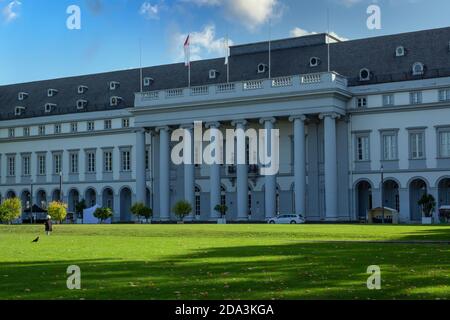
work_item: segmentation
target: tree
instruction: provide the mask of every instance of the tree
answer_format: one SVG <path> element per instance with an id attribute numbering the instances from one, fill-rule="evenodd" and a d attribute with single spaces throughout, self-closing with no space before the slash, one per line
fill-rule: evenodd
<path id="1" fill-rule="evenodd" d="M 420 200 L 418 202 L 418 206 L 419 204 L 422 208 L 423 213 L 426 218 L 432 217 L 432 215 L 436 207 L 436 201 L 433 195 L 429 194 L 424 194 Z"/>
<path id="2" fill-rule="evenodd" d="M 173 212 L 180 218 L 180 222 L 181 221 L 192 212 L 192 207 L 190 203 L 186 201 L 183 200 L 176 203 L 173 209 Z"/>
<path id="3" fill-rule="evenodd" d="M 53 220 L 61 222 L 66 218 L 67 214 L 67 204 L 64 203 L 59 201 L 54 201 L 49 204 L 48 209 L 48 213 L 52 219 Z"/>
<path id="4" fill-rule="evenodd" d="M 113 217 L 113 213 L 111 209 L 109 208 L 97 208 L 94 213 L 94 217 L 95 217 L 101 221 L 101 223 L 112 217 Z"/>
<path id="5" fill-rule="evenodd" d="M 80 218 L 83 219 L 83 212 L 87 207 L 85 199 L 82 199 L 80 202 L 76 203 L 75 208 L 75 212 L 78 217 L 82 217 Z"/>
<path id="6" fill-rule="evenodd" d="M 139 217 L 143 217 L 148 221 L 151 217 L 153 214 L 153 213 L 152 209 L 148 207 L 143 203 L 135 203 L 130 209 L 131 213 L 139 218 Z"/>
<path id="7" fill-rule="evenodd" d="M 220 214 L 220 215 L 222 219 L 225 215 L 226 217 L 227 210 L 228 212 L 228 207 L 226 205 L 223 204 L 219 205 L 218 205 L 213 209 Z"/>
<path id="8" fill-rule="evenodd" d="M 1 221 L 8 224 L 20 217 L 22 210 L 21 201 L 17 198 L 9 198 L 11 199 L 6 199 L 0 206 L 0 221 Z"/>

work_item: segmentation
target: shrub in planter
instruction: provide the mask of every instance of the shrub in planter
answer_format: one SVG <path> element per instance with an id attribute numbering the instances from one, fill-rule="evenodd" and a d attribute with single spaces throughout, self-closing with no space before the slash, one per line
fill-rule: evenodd
<path id="1" fill-rule="evenodd" d="M 178 218 L 179 216 L 180 221 L 181 221 L 192 212 L 192 207 L 190 203 L 184 200 L 182 201 L 177 202 L 173 208 L 173 211 Z"/>
<path id="2" fill-rule="evenodd" d="M 95 217 L 100 220 L 101 224 L 102 223 L 113 216 L 113 213 L 111 209 L 109 208 L 97 208 L 94 213 L 94 217 Z"/>
<path id="3" fill-rule="evenodd" d="M 429 194 L 424 194 L 420 200 L 419 199 L 418 203 L 422 208 L 423 213 L 424 217 L 429 218 L 431 218 L 436 207 L 436 201 L 433 195 Z"/>
<path id="4" fill-rule="evenodd" d="M 147 221 L 148 222 L 150 218 L 151 218 L 153 213 L 152 209 L 148 207 L 143 203 L 135 203 L 131 208 L 130 210 L 132 214 L 138 217 L 138 218 L 141 217 L 145 218 Z"/>

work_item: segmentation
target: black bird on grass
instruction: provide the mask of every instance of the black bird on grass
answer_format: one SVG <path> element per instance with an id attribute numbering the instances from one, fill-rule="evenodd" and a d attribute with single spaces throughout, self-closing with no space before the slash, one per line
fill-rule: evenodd
<path id="1" fill-rule="evenodd" d="M 39 241 L 40 237 L 38 236 L 34 241 L 33 239 L 32 243 L 37 243 Z"/>

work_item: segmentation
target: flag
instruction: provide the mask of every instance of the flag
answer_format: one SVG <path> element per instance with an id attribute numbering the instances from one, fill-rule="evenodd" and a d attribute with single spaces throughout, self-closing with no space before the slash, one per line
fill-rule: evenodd
<path id="1" fill-rule="evenodd" d="M 228 65 L 229 63 L 230 48 L 229 47 L 229 41 L 228 36 L 225 40 L 225 65 Z"/>
<path id="2" fill-rule="evenodd" d="M 190 35 L 188 35 L 186 39 L 184 44 L 185 60 L 185 66 L 188 67 L 190 66 Z"/>

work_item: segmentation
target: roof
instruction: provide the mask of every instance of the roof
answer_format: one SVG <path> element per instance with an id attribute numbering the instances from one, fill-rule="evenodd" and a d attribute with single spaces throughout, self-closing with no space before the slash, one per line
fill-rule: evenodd
<path id="1" fill-rule="evenodd" d="M 354 86 L 397 81 L 450 76 L 450 27 L 348 41 L 340 41 L 334 37 L 330 46 L 331 70 L 348 78 L 350 86 Z M 140 69 L 126 70 L 18 84 L 0 86 L 0 120 L 17 119 L 14 112 L 16 106 L 22 106 L 26 108 L 23 118 L 45 116 L 45 103 L 53 103 L 57 105 L 51 114 L 54 115 L 79 112 L 75 106 L 78 99 L 88 100 L 88 106 L 81 112 L 86 112 L 134 107 L 134 93 L 140 91 Z M 271 41 L 272 50 L 271 71 L 273 77 L 321 72 L 327 72 L 327 54 L 326 33 L 307 36 Z M 266 78 L 268 74 L 257 74 L 257 67 L 259 63 L 269 64 L 268 42 L 253 43 L 231 47 L 230 66 L 230 81 L 242 81 Z M 184 63 L 172 64 L 143 68 L 143 76 L 155 79 L 150 88 L 144 86 L 144 91 L 186 87 L 188 82 L 188 73 Z M 195 86 L 226 82 L 226 68 L 223 58 L 194 61 L 191 67 L 191 85 Z M 413 76 L 411 70 L 414 62 L 422 62 L 427 70 L 423 76 Z M 372 79 L 368 82 L 359 82 L 359 73 L 362 68 L 368 68 L 372 74 Z M 109 101 L 112 96 L 118 96 L 124 99 L 118 107 L 111 107 Z M 398 46 L 406 47 L 405 57 L 395 57 L 395 51 Z M 322 63 L 317 67 L 310 67 L 309 62 L 311 57 L 318 57 Z M 109 91 L 109 81 L 118 81 L 120 85 L 117 90 Z M 212 68 L 219 72 L 216 79 L 209 79 L 209 72 Z M 30 95 L 23 101 L 18 101 L 18 92 L 25 92 Z M 77 87 L 84 84 L 89 89 L 83 94 L 78 94 Z M 47 97 L 47 89 L 57 89 L 58 93 L 53 97 Z"/>

